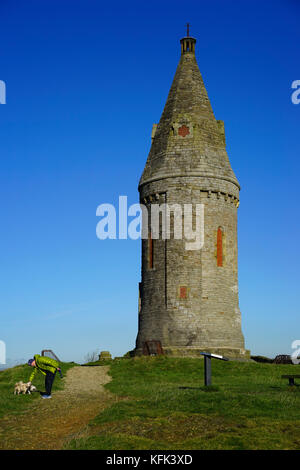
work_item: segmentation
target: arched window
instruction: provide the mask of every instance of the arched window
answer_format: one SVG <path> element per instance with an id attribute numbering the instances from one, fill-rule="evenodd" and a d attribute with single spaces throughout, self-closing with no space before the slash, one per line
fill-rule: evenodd
<path id="1" fill-rule="evenodd" d="M 222 267 L 223 265 L 223 232 L 221 227 L 219 227 L 217 233 L 217 265 L 218 267 Z"/>

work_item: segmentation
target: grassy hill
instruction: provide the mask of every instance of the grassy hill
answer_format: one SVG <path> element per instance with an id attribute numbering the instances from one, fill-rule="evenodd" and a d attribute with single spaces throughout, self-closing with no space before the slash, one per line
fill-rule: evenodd
<path id="1" fill-rule="evenodd" d="M 105 386 L 118 397 L 118 401 L 95 418 L 90 424 L 84 435 L 71 441 L 69 449 L 109 449 L 113 450 L 136 449 L 172 449 L 300 449 L 300 387 L 290 387 L 280 375 L 300 373 L 298 366 L 251 363 L 212 361 L 213 386 L 207 388 L 203 387 L 204 359 L 180 359 L 160 356 L 112 361 L 110 371 L 113 380 Z"/>
<path id="2" fill-rule="evenodd" d="M 20 365 L 0 371 L 0 418 L 11 413 L 16 414 L 26 409 L 31 404 L 33 400 L 40 399 L 40 394 L 36 393 L 23 395 L 18 396 L 18 400 L 14 394 L 13 395 L 15 383 L 19 381 L 27 382 L 32 372 L 32 368 L 27 365 Z M 39 372 L 34 379 L 34 385 L 41 391 L 45 391 L 45 377 Z M 63 380 L 61 382 L 58 373 L 53 386 L 53 391 L 62 389 L 63 385 Z M 67 370 L 75 365 L 74 363 L 61 363 L 60 365 L 63 375 L 66 375 Z"/>
<path id="3" fill-rule="evenodd" d="M 160 356 L 118 360 L 93 364 L 109 365 L 112 381 L 105 386 L 111 392 L 108 397 L 102 396 L 104 410 L 87 425 L 79 422 L 79 434 L 65 430 L 67 449 L 143 450 L 238 449 L 300 449 L 300 387 L 290 387 L 286 380 L 281 379 L 282 374 L 300 374 L 300 366 L 280 365 L 253 362 L 249 363 L 212 361 L 213 386 L 203 387 L 204 359 L 173 358 Z M 13 396 L 14 383 L 20 380 L 27 381 L 31 370 L 26 364 L 0 372 L 0 419 L 5 425 L 0 428 L 0 435 L 18 423 L 15 418 L 24 411 L 34 414 L 37 422 L 39 413 L 45 413 L 46 407 L 51 415 L 54 409 L 56 418 L 65 424 L 73 418 L 74 410 L 71 405 L 77 401 L 74 395 L 68 403 L 68 391 L 65 398 L 70 407 L 63 408 L 55 393 L 52 401 L 41 402 L 41 406 L 33 406 L 40 394 Z M 91 398 L 77 385 L 84 408 L 91 407 Z M 44 390 L 44 377 L 37 374 L 35 384 L 40 390 Z M 53 391 L 63 389 L 65 380 L 55 379 Z M 76 363 L 62 364 L 63 375 Z M 9 444 L 15 445 L 11 434 Z M 50 427 L 46 432 L 54 434 Z M 90 367 L 91 371 L 100 368 Z"/>

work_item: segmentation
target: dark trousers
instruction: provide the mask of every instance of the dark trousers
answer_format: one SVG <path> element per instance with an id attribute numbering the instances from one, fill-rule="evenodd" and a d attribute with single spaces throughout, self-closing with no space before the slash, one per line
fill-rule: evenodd
<path id="1" fill-rule="evenodd" d="M 52 386 L 53 384 L 56 372 L 54 373 L 47 371 L 46 370 L 45 385 L 46 395 L 51 395 Z"/>

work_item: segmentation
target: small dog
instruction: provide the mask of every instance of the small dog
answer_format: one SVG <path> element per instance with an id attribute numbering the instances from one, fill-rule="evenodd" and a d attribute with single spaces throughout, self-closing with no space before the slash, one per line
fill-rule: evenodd
<path id="1" fill-rule="evenodd" d="M 14 394 L 27 394 L 25 393 L 31 394 L 31 392 L 33 392 L 37 390 L 36 387 L 29 382 L 28 383 L 24 383 L 21 381 L 20 381 L 15 384 Z"/>

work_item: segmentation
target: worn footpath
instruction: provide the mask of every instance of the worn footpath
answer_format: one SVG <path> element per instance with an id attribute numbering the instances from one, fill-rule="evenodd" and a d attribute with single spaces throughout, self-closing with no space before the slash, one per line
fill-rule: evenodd
<path id="1" fill-rule="evenodd" d="M 108 373 L 109 366 L 92 367 L 86 367 L 76 366 L 69 370 L 65 378 L 64 389 L 53 393 L 51 400 L 36 399 L 29 408 L 21 414 L 4 416 L 0 423 L 0 449 L 30 450 L 37 449 L 62 449 L 65 444 L 79 433 L 83 432 L 90 420 L 117 399 L 102 386 L 112 380 Z"/>

